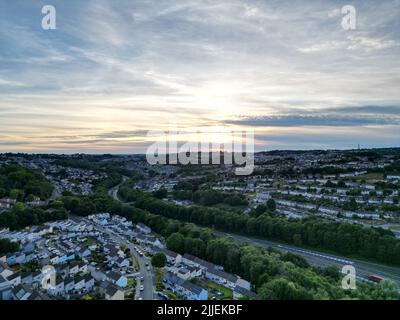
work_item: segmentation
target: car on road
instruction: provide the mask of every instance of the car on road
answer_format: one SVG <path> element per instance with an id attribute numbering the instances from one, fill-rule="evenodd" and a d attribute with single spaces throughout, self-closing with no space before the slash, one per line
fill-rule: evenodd
<path id="1" fill-rule="evenodd" d="M 150 269 L 150 266 L 147 266 L 147 271 L 150 271 L 151 267 Z"/>
<path id="2" fill-rule="evenodd" d="M 140 287 L 140 291 L 143 291 L 144 290 L 144 286 L 142 284 Z"/>

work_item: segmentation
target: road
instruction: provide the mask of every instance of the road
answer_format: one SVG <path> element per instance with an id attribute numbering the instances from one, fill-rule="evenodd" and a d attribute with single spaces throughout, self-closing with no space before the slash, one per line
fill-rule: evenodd
<path id="1" fill-rule="evenodd" d="M 120 201 L 121 201 L 118 196 L 118 193 L 120 185 L 128 179 L 128 177 L 124 176 L 122 177 L 123 181 L 121 183 L 110 189 L 108 191 L 109 196 L 113 197 L 115 200 Z"/>
<path id="2" fill-rule="evenodd" d="M 138 262 L 140 269 L 140 277 L 145 278 L 139 284 L 137 288 L 136 297 L 139 297 L 144 300 L 156 300 L 158 296 L 154 295 L 155 289 L 153 277 L 154 277 L 150 259 L 144 256 L 142 257 L 135 251 L 135 246 L 126 239 L 120 236 L 109 230 L 107 230 L 99 226 L 105 232 L 109 234 L 111 239 L 112 239 L 121 245 L 128 247 Z M 124 176 L 123 177 L 123 181 L 119 184 L 108 191 L 108 194 L 116 200 L 121 202 L 118 196 L 119 186 L 129 178 Z M 140 285 L 143 285 L 144 289 L 142 292 L 138 289 Z M 147 263 L 150 267 L 150 271 L 147 270 Z"/>
<path id="3" fill-rule="evenodd" d="M 129 248 L 131 252 L 137 260 L 140 268 L 140 277 L 144 278 L 139 285 L 143 285 L 144 290 L 136 293 L 144 300 L 155 300 L 156 298 L 154 294 L 155 291 L 153 271 L 151 266 L 151 262 L 149 258 L 144 256 L 140 256 L 135 249 L 135 245 L 133 244 L 125 238 L 109 230 L 97 225 L 98 229 L 106 233 L 110 236 L 110 238 L 120 245 Z M 147 268 L 146 263 L 150 266 L 150 270 L 148 272 Z"/>
<path id="4" fill-rule="evenodd" d="M 111 240 L 113 240 L 121 246 L 127 247 L 130 251 L 135 257 L 138 262 L 140 269 L 140 276 L 138 277 L 143 277 L 143 281 L 139 282 L 137 287 L 136 294 L 136 298 L 140 298 L 144 300 L 156 300 L 157 296 L 153 293 L 156 291 L 153 270 L 151 266 L 151 259 L 145 256 L 141 256 L 136 252 L 134 244 L 124 237 L 119 235 L 112 231 L 106 228 L 87 219 L 80 217 L 74 217 L 75 220 L 82 220 L 86 222 L 94 225 L 100 231 L 109 235 Z M 144 289 L 143 291 L 138 290 L 140 285 L 143 285 Z M 147 270 L 146 264 L 150 265 L 150 270 Z"/>
<path id="5" fill-rule="evenodd" d="M 263 239 L 251 238 L 239 235 L 225 232 L 214 231 L 215 234 L 222 236 L 229 237 L 240 243 L 248 243 L 264 247 L 272 247 L 282 251 L 294 253 L 304 257 L 310 264 L 324 268 L 331 265 L 337 265 L 340 269 L 345 265 L 353 265 L 355 268 L 357 277 L 364 280 L 367 279 L 368 275 L 374 274 L 382 276 L 383 278 L 390 279 L 395 282 L 400 286 L 400 268 L 396 267 L 373 263 L 355 259 L 351 259 L 339 256 L 316 251 L 312 250 L 304 249 Z"/>

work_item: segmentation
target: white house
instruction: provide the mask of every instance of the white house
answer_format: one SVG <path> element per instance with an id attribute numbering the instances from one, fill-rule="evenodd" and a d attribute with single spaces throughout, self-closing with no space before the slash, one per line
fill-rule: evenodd
<path id="1" fill-rule="evenodd" d="M 109 284 L 105 290 L 105 299 L 108 300 L 124 300 L 124 292 L 119 288 L 115 285 L 111 284 Z"/>
<path id="2" fill-rule="evenodd" d="M 21 277 L 20 273 L 16 273 L 11 275 L 6 279 L 11 283 L 11 285 L 15 287 L 21 284 Z"/>
<path id="3" fill-rule="evenodd" d="M 235 286 L 237 281 L 237 277 L 233 275 L 226 272 L 214 269 L 207 269 L 206 274 L 206 278 L 211 280 L 228 288 L 233 289 Z"/>
<path id="4" fill-rule="evenodd" d="M 75 285 L 75 280 L 73 278 L 69 278 L 69 277 L 64 280 L 64 289 L 66 293 L 71 292 L 73 289 L 74 291 Z"/>
<path id="5" fill-rule="evenodd" d="M 64 294 L 65 290 L 65 287 L 64 280 L 60 279 L 56 279 L 56 283 L 55 283 L 54 287 L 50 286 L 49 287 L 47 291 L 49 295 L 58 296 Z"/>

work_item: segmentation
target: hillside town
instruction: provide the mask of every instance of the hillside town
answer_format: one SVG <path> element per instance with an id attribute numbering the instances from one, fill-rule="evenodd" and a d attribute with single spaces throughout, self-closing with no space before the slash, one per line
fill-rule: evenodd
<path id="1" fill-rule="evenodd" d="M 0 241 L 6 241 L 6 247 L 0 256 L 0 299 L 5 300 L 208 300 L 275 299 L 275 289 L 268 289 L 283 277 L 295 284 L 296 294 L 309 298 L 298 279 L 289 277 L 294 268 L 300 268 L 298 272 L 313 272 L 315 277 L 322 277 L 319 291 L 335 286 L 342 267 L 347 263 L 358 267 L 357 279 L 373 287 L 385 280 L 400 285 L 397 266 L 400 231 L 400 151 L 395 149 L 337 151 L 276 151 L 256 153 L 254 172 L 247 176 L 236 176 L 233 165 L 149 165 L 143 155 L 122 156 L 112 155 L 93 156 L 85 155 L 64 156 L 9 154 L 0 155 Z M 382 268 L 367 261 L 388 264 Z M 327 276 L 325 269 L 337 268 Z M 265 263 L 263 267 L 257 265 L 254 261 Z M 364 260 L 353 260 L 354 255 Z M 322 229 L 312 229 L 317 225 Z"/>

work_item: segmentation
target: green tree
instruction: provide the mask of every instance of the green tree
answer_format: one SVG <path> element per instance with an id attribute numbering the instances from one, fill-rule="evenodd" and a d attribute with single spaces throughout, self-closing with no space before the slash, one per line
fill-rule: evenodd
<path id="1" fill-rule="evenodd" d="M 160 252 L 158 253 L 157 253 L 152 257 L 151 262 L 154 267 L 161 268 L 165 266 L 167 262 L 167 259 L 165 254 L 161 252 Z"/>
<path id="2" fill-rule="evenodd" d="M 24 193 L 23 190 L 16 189 L 12 189 L 9 194 L 10 196 L 10 198 L 15 199 L 18 201 L 23 201 L 24 197 Z"/>
<path id="3" fill-rule="evenodd" d="M 166 197 L 168 195 L 168 191 L 164 188 L 161 188 L 153 192 L 154 197 L 159 198 L 157 199 L 162 199 Z"/>
<path id="4" fill-rule="evenodd" d="M 268 300 L 301 300 L 312 299 L 312 295 L 302 288 L 297 288 L 296 284 L 283 278 L 278 278 L 280 279 L 275 279 L 268 283 L 262 286 L 259 292 L 259 296 L 263 299 Z"/>
<path id="5" fill-rule="evenodd" d="M 15 242 L 11 242 L 10 240 L 6 239 L 0 239 L 0 254 L 5 254 L 18 251 L 19 249 L 19 243 Z"/>
<path id="6" fill-rule="evenodd" d="M 184 236 L 180 233 L 173 233 L 167 238 L 166 243 L 169 250 L 175 251 L 179 253 L 183 253 L 184 250 L 185 240 Z"/>
<path id="7" fill-rule="evenodd" d="M 266 204 L 267 206 L 267 210 L 270 212 L 275 212 L 276 208 L 276 204 L 274 198 L 273 200 L 272 198 L 268 200 Z"/>

